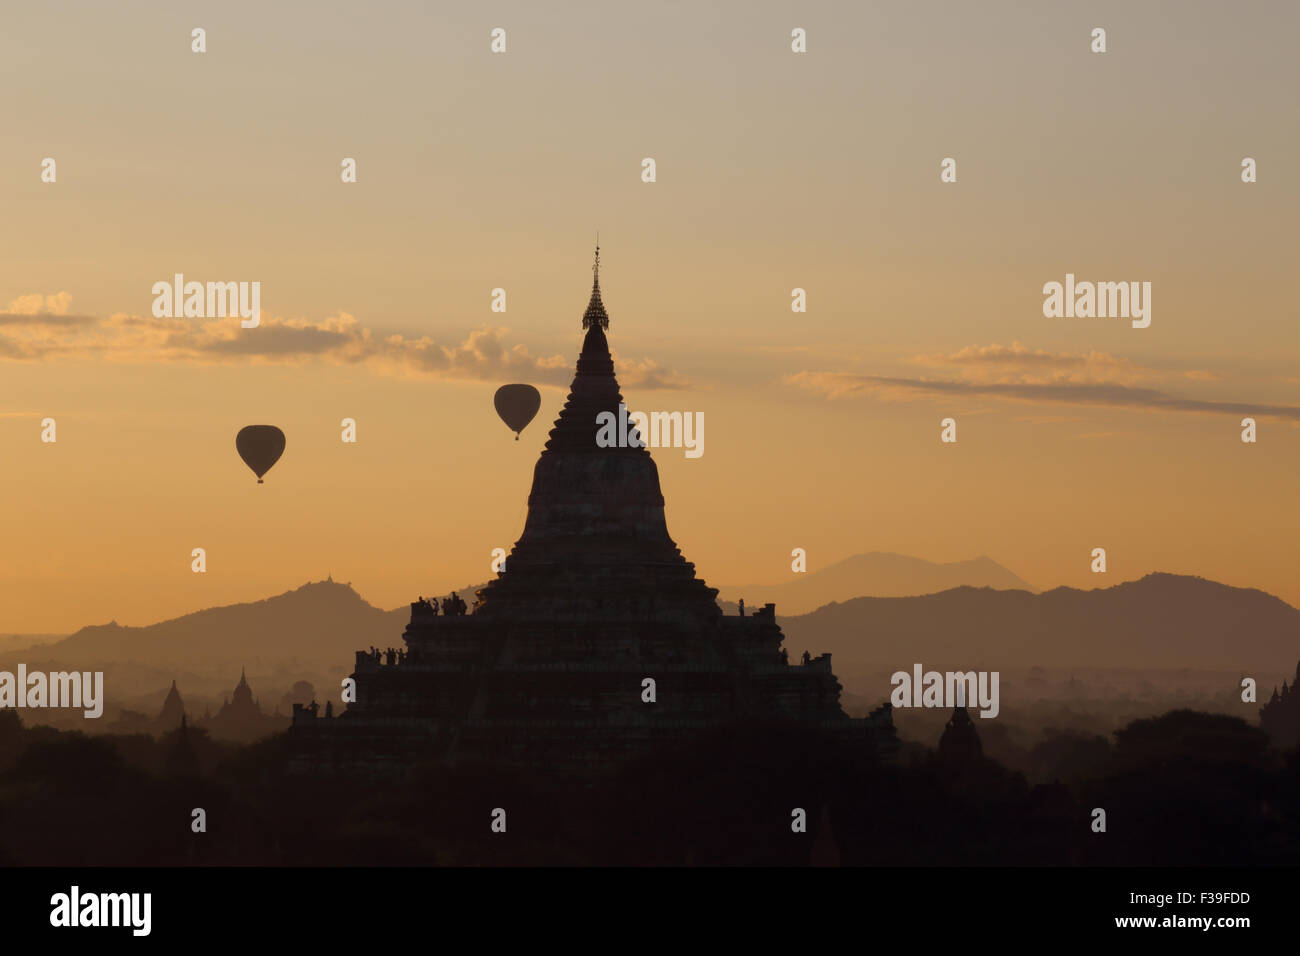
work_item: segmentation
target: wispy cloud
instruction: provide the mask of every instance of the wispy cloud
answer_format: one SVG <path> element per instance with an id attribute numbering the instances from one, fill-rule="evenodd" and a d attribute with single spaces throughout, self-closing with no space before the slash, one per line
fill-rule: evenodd
<path id="1" fill-rule="evenodd" d="M 949 377 L 938 378 L 863 374 L 825 371 L 804 371 L 786 377 L 785 382 L 834 398 L 861 395 L 887 401 L 911 400 L 924 395 L 957 395 L 987 397 L 1013 402 L 1124 407 L 1169 411 L 1255 415 L 1300 420 L 1300 406 L 1211 400 L 1180 396 L 1155 386 L 1163 379 L 1218 383 L 1223 376 L 1204 370 L 1173 371 L 1147 368 L 1123 358 L 1099 352 L 1067 353 L 1030 349 L 1015 341 L 1010 345 L 969 346 L 952 353 L 913 356 L 906 363 L 949 371 Z"/>
<path id="2" fill-rule="evenodd" d="M 674 390 L 695 387 L 691 382 L 677 372 L 659 367 L 657 363 L 650 359 L 639 361 L 615 358 L 616 374 L 621 385 L 646 389 Z"/>
<path id="3" fill-rule="evenodd" d="M 1135 381 L 1147 371 L 1130 361 L 1104 352 L 1066 353 L 1027 348 L 1017 341 L 1008 345 L 968 346 L 952 353 L 919 355 L 906 360 L 911 364 L 959 370 L 966 380 L 1008 383 L 1045 383 L 1067 381 Z"/>
<path id="4" fill-rule="evenodd" d="M 46 314 L 58 316 L 66 315 L 71 302 L 71 294 L 65 291 L 52 294 L 33 293 L 19 296 L 9 303 L 6 312 L 17 315 L 31 315 Z"/>
<path id="5" fill-rule="evenodd" d="M 864 395 L 890 400 L 902 400 L 920 395 L 960 395 L 990 397 L 1019 402 L 1128 407 L 1170 411 L 1255 415 L 1300 420 L 1300 406 L 1290 406 L 1202 400 L 1177 396 L 1159 390 L 1111 383 L 1029 383 L 1007 384 L 818 372 L 802 372 L 785 378 L 788 383 L 822 393 L 831 398 Z"/>
<path id="6" fill-rule="evenodd" d="M 1061 424 L 1081 421 L 1085 419 L 1079 416 L 1075 416 L 1040 414 L 1030 414 L 1032 415 L 1018 416 L 1014 420 L 1018 422 L 1032 424 Z"/>
<path id="7" fill-rule="evenodd" d="M 181 363 L 204 364 L 245 363 L 294 365 L 312 362 L 366 367 L 377 374 L 487 380 L 516 379 L 542 385 L 564 386 L 571 380 L 570 362 L 564 355 L 535 356 L 524 344 L 507 342 L 508 329 L 488 327 L 470 331 L 460 343 L 442 344 L 427 336 L 379 335 L 346 312 L 318 320 L 262 314 L 258 328 L 242 329 L 239 317 L 206 320 L 144 316 L 118 313 L 105 318 L 69 315 L 70 294 L 19 296 L 0 316 L 0 360 L 37 361 L 88 359 L 130 363 Z M 689 385 L 683 377 L 649 359 L 617 361 L 621 385 L 646 389 L 676 389 Z"/>
<path id="8" fill-rule="evenodd" d="M 22 295 L 11 301 L 4 311 L 0 311 L 0 357 L 21 357 L 21 350 L 10 341 L 8 349 L 6 339 L 32 338 L 40 337 L 42 330 L 68 329 L 91 326 L 97 322 L 96 317 L 68 314 L 72 296 L 67 291 L 48 295 L 38 293 Z"/>

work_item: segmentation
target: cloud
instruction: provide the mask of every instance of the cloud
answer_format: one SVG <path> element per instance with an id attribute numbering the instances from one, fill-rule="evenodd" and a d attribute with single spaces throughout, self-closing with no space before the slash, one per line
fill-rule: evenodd
<path id="1" fill-rule="evenodd" d="M 49 295 L 38 293 L 22 295 L 11 301 L 5 312 L 18 315 L 28 315 L 47 314 L 59 316 L 66 315 L 71 301 L 71 295 L 65 291 Z"/>
<path id="2" fill-rule="evenodd" d="M 968 346 L 953 353 L 915 356 L 907 360 L 911 364 L 960 370 L 966 380 L 1008 383 L 1024 383 L 1136 381 L 1149 371 L 1125 359 L 1101 352 L 1063 353 L 1029 349 L 1017 341 L 1009 345 Z"/>
<path id="3" fill-rule="evenodd" d="M 1300 406 L 1263 405 L 1240 402 L 1211 401 L 1180 397 L 1155 389 L 1112 383 L 1080 382 L 1035 383 L 994 383 L 805 371 L 786 377 L 786 383 L 822 393 L 831 398 L 866 394 L 886 400 L 904 400 L 921 395 L 947 395 L 992 397 L 1008 401 L 1139 408 L 1154 410 L 1264 416 L 1300 420 Z"/>
<path id="4" fill-rule="evenodd" d="M 395 376 L 425 376 L 486 380 L 513 377 L 541 384 L 564 385 L 570 378 L 568 361 L 562 356 L 535 356 L 522 344 L 508 345 L 506 328 L 487 328 L 471 331 L 462 342 L 445 346 L 426 336 L 416 338 L 395 334 L 379 337 L 346 312 L 322 320 L 288 319 L 264 314 L 257 329 L 243 329 L 237 317 L 198 323 L 194 320 L 142 318 L 115 314 L 104 325 L 113 332 L 105 356 L 115 361 L 157 361 L 207 363 L 250 361 L 260 364 L 302 364 L 315 361 L 336 365 L 364 366 L 379 374 Z"/>
<path id="5" fill-rule="evenodd" d="M 1257 415 L 1300 421 L 1300 406 L 1270 405 L 1188 398 L 1152 386 L 1162 379 L 1171 381 L 1220 382 L 1223 376 L 1209 371 L 1152 369 L 1103 352 L 1069 353 L 1027 348 L 1018 342 L 1007 345 L 968 346 L 952 353 L 913 356 L 904 362 L 950 372 L 947 377 L 869 375 L 843 372 L 805 371 L 785 377 L 785 382 L 835 398 L 864 394 L 883 401 L 907 401 L 922 396 L 972 396 L 1014 402 L 1085 406 L 1089 405 L 1186 412 Z"/>
<path id="6" fill-rule="evenodd" d="M 35 314 L 0 312 L 0 326 L 25 326 L 59 328 L 91 325 L 98 321 L 94 316 Z"/>
<path id="7" fill-rule="evenodd" d="M 93 325 L 97 320 L 91 316 L 68 315 L 72 296 L 67 291 L 48 295 L 37 293 L 21 295 L 11 301 L 5 310 L 0 312 L 0 327 L 23 327 L 33 329 L 45 328 L 50 329 Z M 0 355 L 11 354 L 0 339 Z M 16 336 L 20 333 L 16 332 L 8 334 Z"/>
<path id="8" fill-rule="evenodd" d="M 0 313 L 0 359 L 35 361 L 59 359 L 100 359 L 113 362 L 218 364 L 239 363 L 298 365 L 313 362 L 346 366 L 363 366 L 377 374 L 485 380 L 512 379 L 562 387 L 571 381 L 571 365 L 563 355 L 536 356 L 522 343 L 509 344 L 505 327 L 471 330 L 462 342 L 445 346 L 427 336 L 377 335 L 347 312 L 319 320 L 273 316 L 263 311 L 258 328 L 243 329 L 238 317 L 215 319 L 160 318 L 119 313 L 103 318 L 67 315 L 72 296 L 61 292 L 55 296 L 27 295 L 14 300 L 6 313 Z M 688 384 L 681 376 L 647 359 L 617 361 L 621 385 L 646 389 L 678 389 Z"/>
<path id="9" fill-rule="evenodd" d="M 1013 419 L 1018 422 L 1032 424 L 1060 424 L 1083 421 L 1083 417 L 1077 416 L 1039 414 L 1031 414 L 1033 415 L 1019 416 Z"/>
<path id="10" fill-rule="evenodd" d="M 624 360 L 615 358 L 616 373 L 621 387 L 634 387 L 649 390 L 677 390 L 691 387 L 691 383 L 684 377 L 673 371 L 660 368 L 653 360 L 647 359 L 638 362 L 631 360 Z"/>

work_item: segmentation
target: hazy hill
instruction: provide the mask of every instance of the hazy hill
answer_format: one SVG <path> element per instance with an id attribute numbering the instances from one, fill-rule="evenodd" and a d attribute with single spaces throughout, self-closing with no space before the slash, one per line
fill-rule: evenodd
<path id="1" fill-rule="evenodd" d="M 844 601 L 858 597 L 897 597 L 931 594 L 963 586 L 982 588 L 1035 590 L 1031 586 L 1006 568 L 987 557 L 952 563 L 936 563 L 913 557 L 889 553 L 872 552 L 852 556 L 824 568 L 797 575 L 794 579 L 779 584 L 719 587 L 719 601 L 727 611 L 734 610 L 736 601 L 742 597 L 752 609 L 774 601 L 779 613 L 794 615 L 807 613 L 834 601 Z"/>
<path id="2" fill-rule="evenodd" d="M 917 661 L 943 669 L 962 665 L 994 670 L 1016 666 L 1247 669 L 1260 666 L 1293 670 L 1300 655 L 1300 611 L 1262 591 L 1231 587 L 1195 577 L 1153 573 L 1137 581 L 1086 591 L 1062 587 L 1044 593 L 964 587 L 916 597 L 863 597 L 828 605 L 808 614 L 779 616 L 793 658 L 804 649 L 834 652 L 837 671 L 850 665 L 900 667 Z M 358 648 L 398 646 L 410 609 L 383 610 L 370 605 L 349 585 L 335 582 L 315 582 L 261 601 L 206 609 L 148 626 L 95 625 L 21 656 L 33 665 L 36 658 L 85 668 L 90 662 L 125 661 L 152 666 L 238 666 L 244 662 L 300 661 L 348 671 Z M 460 593 L 472 602 L 472 588 Z"/>
<path id="3" fill-rule="evenodd" d="M 31 647 L 44 644 L 50 644 L 67 636 L 62 634 L 0 634 L 0 653 L 15 649 Z"/>
<path id="4" fill-rule="evenodd" d="M 148 626 L 130 627 L 114 623 L 85 627 L 60 641 L 39 648 L 39 657 L 84 666 L 92 661 L 132 661 L 157 665 L 164 662 L 211 665 L 222 662 L 235 665 L 252 660 L 331 659 L 350 670 L 353 650 L 371 645 L 396 646 L 409 611 L 383 611 L 367 603 L 348 585 L 332 581 L 308 583 L 294 590 L 261 601 L 210 608 Z"/>
<path id="5" fill-rule="evenodd" d="M 1137 581 L 1086 591 L 1063 587 L 1039 594 L 964 587 L 919 597 L 855 599 L 823 607 L 813 613 L 780 619 L 792 659 L 805 648 L 815 653 L 832 651 L 834 669 L 841 674 L 909 669 L 915 662 L 937 670 L 967 669 L 1000 670 L 1031 666 L 1226 670 L 1244 674 L 1292 672 L 1300 655 L 1300 611 L 1262 591 L 1228 586 L 1197 577 L 1153 573 Z"/>
<path id="6" fill-rule="evenodd" d="M 1023 590 L 961 587 L 923 596 L 856 598 L 801 615 L 780 617 L 792 662 L 804 651 L 834 653 L 834 669 L 846 688 L 879 701 L 888 694 L 888 674 L 916 663 L 938 670 L 966 669 L 1012 671 L 1034 667 L 1220 671 L 1257 676 L 1293 673 L 1300 654 L 1300 611 L 1259 590 L 1234 588 L 1199 578 L 1154 573 L 1140 580 L 1087 592 L 1063 587 L 1037 595 Z M 346 583 L 316 582 L 261 601 L 207 609 L 145 627 L 91 626 L 54 643 L 0 654 L 0 667 L 10 668 L 20 659 L 33 669 L 61 666 L 105 670 L 109 699 L 157 693 L 177 677 L 185 693 L 227 693 L 246 664 L 256 692 L 274 699 L 300 677 L 328 687 L 352 670 L 355 649 L 399 646 L 409 607 L 386 611 L 370 605 Z M 472 603 L 472 588 L 460 595 Z"/>
<path id="7" fill-rule="evenodd" d="M 297 679 L 307 679 L 325 687 L 352 671 L 356 649 L 398 647 L 409 616 L 409 607 L 386 611 L 368 604 L 349 584 L 325 581 L 308 583 L 297 589 L 259 601 L 210 608 L 147 626 L 131 627 L 115 623 L 85 627 L 62 639 L 38 645 L 0 648 L 0 668 L 12 670 L 20 660 L 31 669 L 70 668 L 104 670 L 108 699 L 122 700 L 162 693 L 175 678 L 184 694 L 228 694 L 245 666 L 255 691 L 275 698 Z M 458 593 L 472 605 L 473 588 Z"/>

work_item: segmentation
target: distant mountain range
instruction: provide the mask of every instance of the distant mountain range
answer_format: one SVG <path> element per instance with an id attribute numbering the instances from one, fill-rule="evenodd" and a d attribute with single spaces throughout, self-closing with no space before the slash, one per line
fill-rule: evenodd
<path id="1" fill-rule="evenodd" d="M 1154 573 L 1139 580 L 1087 591 L 1061 587 L 1044 593 L 963 586 L 917 597 L 855 597 L 806 614 L 779 616 L 792 662 L 806 649 L 815 654 L 832 651 L 834 668 L 846 686 L 869 687 L 882 700 L 888 689 L 879 676 L 920 663 L 928 669 L 1120 668 L 1225 670 L 1247 675 L 1293 672 L 1300 653 L 1300 611 L 1263 591 L 1236 588 L 1193 577 Z M 352 671 L 355 649 L 399 647 L 410 609 L 382 610 L 371 605 L 346 583 L 315 582 L 261 601 L 207 609 L 145 627 L 94 625 L 56 642 L 0 654 L 0 668 L 21 660 L 34 669 L 48 664 L 105 670 L 110 697 L 157 691 L 177 675 L 216 690 L 230 687 L 244 664 L 266 684 L 286 686 L 300 676 L 333 683 Z M 756 587 L 750 608 L 772 594 Z M 472 604 L 473 587 L 458 592 Z"/>
<path id="2" fill-rule="evenodd" d="M 1085 591 L 1063 587 L 1039 594 L 967 586 L 919 597 L 887 598 L 864 597 L 825 606 L 809 614 L 779 618 L 792 659 L 805 648 L 815 653 L 832 652 L 834 670 L 843 677 L 908 669 L 916 662 L 937 670 L 1005 670 L 1038 666 L 1046 668 L 1074 667 L 1225 670 L 1244 674 L 1292 672 L 1300 655 L 1300 611 L 1263 591 L 1231 587 L 1197 577 L 1157 573 L 1111 587 Z"/>
<path id="3" fill-rule="evenodd" d="M 61 639 L 67 635 L 55 634 L 45 634 L 0 634 L 0 653 L 14 648 L 26 648 L 42 644 L 47 644 Z"/>
<path id="4" fill-rule="evenodd" d="M 308 583 L 292 591 L 255 602 L 209 608 L 148 626 L 132 627 L 115 623 L 85 627 L 57 642 L 39 647 L 42 658 L 71 661 L 115 660 L 191 662 L 200 659 L 209 664 L 239 665 L 255 658 L 283 660 L 332 658 L 343 666 L 351 663 L 353 650 L 372 645 L 396 646 L 407 617 L 406 611 L 384 611 L 369 604 L 348 585 L 332 581 Z"/>
<path id="5" fill-rule="evenodd" d="M 792 580 L 776 584 L 719 587 L 719 601 L 727 611 L 735 610 L 737 601 L 743 598 L 752 609 L 769 602 L 775 603 L 778 614 L 794 615 L 807 613 L 832 602 L 861 597 L 898 597 L 931 594 L 963 586 L 1034 591 L 1033 587 L 1004 567 L 987 557 L 952 563 L 937 563 L 899 554 L 872 552 L 853 556 L 817 570 L 797 574 Z"/>
<path id="6" fill-rule="evenodd" d="M 398 647 L 410 613 L 407 607 L 386 611 L 368 604 L 349 584 L 321 580 L 260 601 L 209 608 L 147 626 L 135 627 L 112 624 L 88 626 L 63 639 L 19 649 L 11 645 L 0 649 L 0 666 L 9 667 L 21 660 L 32 670 L 51 665 L 105 670 L 109 698 L 128 698 L 166 688 L 175 677 L 187 692 L 217 693 L 231 688 L 245 665 L 259 692 L 285 686 L 300 678 L 336 681 L 353 670 L 354 651 L 371 647 Z M 473 592 L 459 592 L 472 603 Z"/>

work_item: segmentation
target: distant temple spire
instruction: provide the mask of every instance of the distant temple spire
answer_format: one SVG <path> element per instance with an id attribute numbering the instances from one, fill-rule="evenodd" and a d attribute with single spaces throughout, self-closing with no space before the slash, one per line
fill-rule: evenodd
<path id="1" fill-rule="evenodd" d="M 1300 685 L 1300 676 L 1290 685 L 1284 679 L 1280 693 L 1275 685 L 1270 700 L 1261 708 L 1259 716 L 1260 726 L 1272 739 L 1275 745 L 1283 749 L 1288 749 L 1300 743 L 1300 693 L 1296 693 Z M 1297 675 L 1300 675 L 1300 665 L 1297 664 Z"/>
<path id="2" fill-rule="evenodd" d="M 978 763 L 982 755 L 982 745 L 978 733 L 965 705 L 960 705 L 955 708 L 941 736 L 938 749 L 940 759 L 946 763 L 955 764 L 965 764 Z"/>
<path id="3" fill-rule="evenodd" d="M 597 243 L 595 251 L 595 259 L 593 267 L 594 278 L 591 299 L 583 317 L 582 328 L 587 329 L 597 326 L 603 330 L 607 330 L 609 325 L 609 319 L 602 302 L 599 283 L 599 246 Z"/>
<path id="4" fill-rule="evenodd" d="M 165 699 L 163 707 L 157 719 L 158 724 L 167 730 L 174 729 L 180 721 L 184 720 L 185 714 L 184 705 L 175 680 L 173 680 L 171 687 Z"/>

